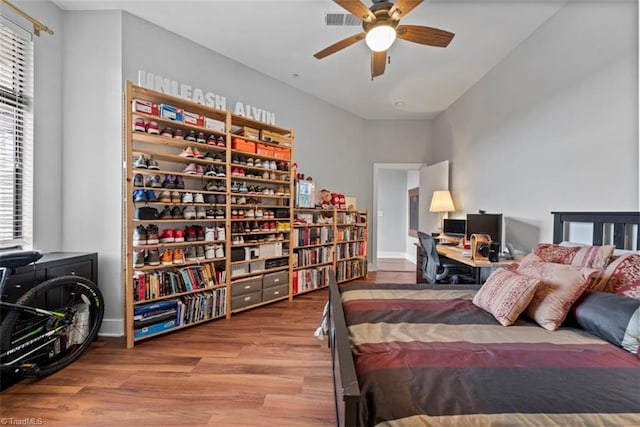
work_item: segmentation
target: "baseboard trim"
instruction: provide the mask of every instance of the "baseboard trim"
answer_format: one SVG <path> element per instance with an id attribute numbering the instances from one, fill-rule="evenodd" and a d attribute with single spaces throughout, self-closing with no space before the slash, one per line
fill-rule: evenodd
<path id="1" fill-rule="evenodd" d="M 103 319 L 102 325 L 98 334 L 99 336 L 110 337 L 120 337 L 124 336 L 124 319 Z"/>

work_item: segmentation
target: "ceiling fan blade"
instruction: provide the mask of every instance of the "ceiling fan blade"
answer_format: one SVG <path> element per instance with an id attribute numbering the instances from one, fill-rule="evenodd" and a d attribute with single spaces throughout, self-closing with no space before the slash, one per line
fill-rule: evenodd
<path id="1" fill-rule="evenodd" d="M 397 21 L 401 18 L 405 16 L 416 7 L 424 1 L 422 0 L 397 0 L 392 7 L 388 12 L 388 16 Z"/>
<path id="2" fill-rule="evenodd" d="M 367 6 L 358 0 L 334 0 L 335 4 L 336 3 L 359 19 L 366 22 L 373 22 L 375 19 L 375 15 L 371 12 Z"/>
<path id="3" fill-rule="evenodd" d="M 430 27 L 411 25 L 400 25 L 396 28 L 397 36 L 398 38 L 420 44 L 437 47 L 447 47 L 453 38 L 454 37 L 454 33 L 439 29 Z"/>
<path id="4" fill-rule="evenodd" d="M 386 61 L 387 57 L 386 51 L 377 52 L 373 51 L 371 57 L 371 75 L 372 79 L 383 74 L 385 70 Z"/>
<path id="5" fill-rule="evenodd" d="M 349 46 L 361 40 L 365 39 L 366 33 L 363 32 L 358 34 L 351 36 L 336 43 L 318 52 L 314 55 L 317 59 L 321 59 L 332 54 Z"/>

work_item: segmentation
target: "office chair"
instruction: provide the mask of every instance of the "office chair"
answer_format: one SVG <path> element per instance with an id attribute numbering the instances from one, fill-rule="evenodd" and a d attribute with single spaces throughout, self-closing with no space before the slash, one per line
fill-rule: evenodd
<path id="1" fill-rule="evenodd" d="M 475 283 L 471 267 L 462 264 L 447 260 L 441 261 L 436 249 L 436 243 L 434 238 L 429 234 L 422 232 L 418 232 L 418 237 L 423 254 L 422 271 L 423 278 L 430 284 L 441 283 L 458 283 L 462 282 Z"/>

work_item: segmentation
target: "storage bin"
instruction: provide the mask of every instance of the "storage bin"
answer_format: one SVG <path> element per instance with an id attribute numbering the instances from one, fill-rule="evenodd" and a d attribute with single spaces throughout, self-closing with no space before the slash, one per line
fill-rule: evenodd
<path id="1" fill-rule="evenodd" d="M 234 310 L 240 309 L 246 307 L 257 304 L 262 302 L 262 294 L 259 290 L 258 292 L 251 293 L 239 296 L 232 297 L 231 302 L 231 309 Z"/>
<path id="2" fill-rule="evenodd" d="M 276 158 L 280 159 L 289 160 L 291 155 L 290 149 L 286 148 L 273 147 L 274 154 L 272 155 Z"/>
<path id="3" fill-rule="evenodd" d="M 287 296 L 289 295 L 289 289 L 288 284 L 289 283 L 281 285 L 275 286 L 265 289 L 263 289 L 262 294 L 262 301 L 267 301 Z"/>
<path id="4" fill-rule="evenodd" d="M 259 276 L 251 277 L 246 279 L 242 279 L 232 282 L 231 287 L 231 293 L 232 297 L 258 292 L 262 292 L 262 277 L 260 274 Z"/>
<path id="5" fill-rule="evenodd" d="M 263 282 L 262 284 L 263 290 L 268 288 L 280 286 L 284 284 L 288 286 L 288 271 L 280 271 L 272 273 L 264 274 L 263 278 Z"/>
<path id="6" fill-rule="evenodd" d="M 232 140 L 232 149 L 248 153 L 255 153 L 256 151 L 256 143 L 240 138 L 234 137 Z"/>
<path id="7" fill-rule="evenodd" d="M 256 154 L 265 156 L 274 157 L 274 147 L 259 143 L 257 143 L 256 146 Z"/>

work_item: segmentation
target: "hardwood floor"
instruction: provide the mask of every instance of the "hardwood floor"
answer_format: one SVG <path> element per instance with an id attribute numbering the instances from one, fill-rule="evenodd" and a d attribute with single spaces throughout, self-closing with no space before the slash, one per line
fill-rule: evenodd
<path id="1" fill-rule="evenodd" d="M 45 426 L 74 426 L 185 425 L 310 427 L 335 425 L 331 363 L 327 340 L 320 341 L 312 335 L 320 322 L 323 308 L 327 298 L 327 289 L 296 297 L 292 302 L 283 301 L 234 316 L 229 320 L 215 321 L 175 333 L 141 342 L 133 349 L 127 350 L 120 339 L 99 338 L 85 355 L 69 367 L 49 377 L 38 380 L 25 380 L 0 393 L 0 417 L 9 420 L 37 419 Z M 414 281 L 414 273 L 370 272 L 366 282 L 399 282 Z"/>
<path id="2" fill-rule="evenodd" d="M 404 258 L 377 258 L 377 271 L 400 271 L 407 272 L 411 271 L 415 272 L 416 268 L 416 264 Z"/>

